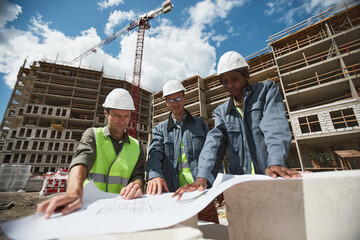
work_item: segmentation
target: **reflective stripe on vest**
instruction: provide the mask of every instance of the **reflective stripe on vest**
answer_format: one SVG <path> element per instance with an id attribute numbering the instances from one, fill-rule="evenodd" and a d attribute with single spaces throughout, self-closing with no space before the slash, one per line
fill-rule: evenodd
<path id="1" fill-rule="evenodd" d="M 254 166 L 252 160 L 251 162 L 251 174 L 253 174 L 254 176 L 255 172 Z M 236 108 L 239 113 L 241 117 L 242 119 L 243 117 L 243 115 L 239 107 L 237 105 Z"/>
<path id="2" fill-rule="evenodd" d="M 189 163 L 187 160 L 187 158 L 184 149 L 183 143 L 181 141 L 180 155 L 178 160 L 179 166 L 179 183 L 180 187 L 181 187 L 194 182 L 194 180 L 189 167 Z"/>
<path id="3" fill-rule="evenodd" d="M 120 193 L 121 188 L 127 185 L 138 160 L 140 153 L 139 142 L 135 139 L 129 136 L 129 142 L 122 144 L 124 145 L 117 156 L 113 145 L 110 136 L 104 137 L 103 133 L 105 128 L 93 128 L 96 140 L 96 158 L 92 167 L 88 175 L 89 180 L 93 180 L 96 186 L 101 190 L 105 192 Z M 88 180 L 83 184 L 87 184 Z"/>

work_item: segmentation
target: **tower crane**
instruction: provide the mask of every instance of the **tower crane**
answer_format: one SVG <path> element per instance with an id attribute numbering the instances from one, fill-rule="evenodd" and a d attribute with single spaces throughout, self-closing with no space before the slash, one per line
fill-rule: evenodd
<path id="1" fill-rule="evenodd" d="M 150 27 L 149 21 L 163 13 L 165 14 L 171 11 L 173 7 L 173 5 L 170 0 L 166 0 L 160 6 L 155 9 L 148 12 L 131 21 L 128 25 L 99 43 L 87 50 L 82 54 L 71 61 L 70 64 L 73 64 L 78 61 L 93 53 L 96 53 L 98 49 L 99 49 L 113 41 L 120 38 L 132 30 L 138 27 L 137 41 L 136 44 L 135 56 L 133 74 L 132 87 L 131 94 L 134 101 L 135 109 L 132 114 L 131 121 L 129 129 L 129 134 L 134 137 L 136 137 L 137 126 L 138 112 L 139 93 L 142 61 L 144 42 L 145 31 L 149 29 Z"/>

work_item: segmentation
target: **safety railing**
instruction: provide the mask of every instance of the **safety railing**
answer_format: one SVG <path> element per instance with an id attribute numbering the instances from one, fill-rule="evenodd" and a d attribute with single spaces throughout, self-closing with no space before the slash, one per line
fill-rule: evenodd
<path id="1" fill-rule="evenodd" d="M 356 75 L 360 74 L 360 63 L 343 68 L 341 68 L 321 74 L 320 75 L 315 72 L 315 76 L 292 83 L 286 85 L 289 88 L 285 89 L 286 93 L 303 89 L 314 86 L 319 85 L 323 83 L 333 81 L 339 79 L 344 78 L 345 74 L 354 75 L 358 76 Z"/>
<path id="2" fill-rule="evenodd" d="M 331 48 L 327 50 L 308 56 L 303 55 L 304 58 L 299 59 L 295 61 L 279 66 L 279 70 L 280 74 L 289 73 L 293 71 L 301 68 L 307 66 L 320 62 L 324 63 L 325 61 L 326 60 L 331 58 L 335 56 L 336 55 L 334 46 L 331 46 Z M 342 54 L 346 53 L 351 54 L 351 51 L 360 48 L 360 39 L 357 39 L 350 42 L 343 44 L 338 47 L 339 52 Z"/>
<path id="3" fill-rule="evenodd" d="M 207 104 L 211 103 L 216 101 L 225 99 L 229 97 L 229 93 L 227 92 L 223 92 L 225 93 L 221 93 L 207 98 Z"/>

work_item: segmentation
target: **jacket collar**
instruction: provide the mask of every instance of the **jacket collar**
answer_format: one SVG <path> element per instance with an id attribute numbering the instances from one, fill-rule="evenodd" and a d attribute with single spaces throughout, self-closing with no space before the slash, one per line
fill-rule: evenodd
<path id="1" fill-rule="evenodd" d="M 103 136 L 106 137 L 110 136 L 111 138 L 115 139 L 112 135 L 111 137 L 110 131 L 108 125 L 104 127 L 104 129 Z M 129 137 L 127 130 L 124 131 L 123 139 L 120 141 L 124 143 L 130 142 Z"/>
<path id="2" fill-rule="evenodd" d="M 172 112 L 170 112 L 168 119 L 167 129 L 169 130 L 170 129 L 176 126 L 176 125 L 173 120 L 172 115 L 171 117 Z M 188 123 L 192 121 L 194 121 L 193 117 L 186 109 L 185 111 L 185 116 L 186 114 L 185 118 L 184 123 Z"/>
<path id="3" fill-rule="evenodd" d="M 237 110 L 236 109 L 234 102 L 234 96 L 231 95 L 228 103 L 227 112 L 226 110 L 226 115 L 228 115 L 232 109 L 233 109 Z M 245 105 L 245 99 L 251 94 L 253 90 L 252 85 L 249 85 L 243 89 L 244 103 L 244 107 Z"/>

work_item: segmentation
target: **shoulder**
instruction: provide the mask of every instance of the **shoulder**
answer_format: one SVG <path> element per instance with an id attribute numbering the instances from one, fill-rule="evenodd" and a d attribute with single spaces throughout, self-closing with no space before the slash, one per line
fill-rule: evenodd
<path id="1" fill-rule="evenodd" d="M 201 125 L 205 124 L 205 120 L 201 118 L 194 116 L 192 116 L 195 123 L 196 124 L 201 124 Z"/>
<path id="2" fill-rule="evenodd" d="M 265 89 L 278 88 L 278 87 L 274 81 L 263 81 L 265 82 L 255 83 L 251 85 L 251 86 L 254 92 L 255 91 L 261 91 Z"/>
<path id="3" fill-rule="evenodd" d="M 131 137 L 133 136 L 128 135 L 130 143 L 134 143 L 138 145 L 140 145 L 142 144 L 138 141 L 140 140 L 136 140 L 138 139 Z"/>
<path id="4" fill-rule="evenodd" d="M 83 132 L 82 137 L 85 138 L 94 138 L 96 134 L 95 131 L 96 128 L 92 127 L 87 129 Z"/>
<path id="5" fill-rule="evenodd" d="M 168 119 L 165 120 L 159 123 L 153 128 L 153 132 L 163 132 L 165 128 L 166 129 L 167 129 L 168 121 Z"/>
<path id="6" fill-rule="evenodd" d="M 231 98 L 228 99 L 223 103 L 218 106 L 214 111 L 219 112 L 227 111 L 229 103 L 229 102 Z"/>

